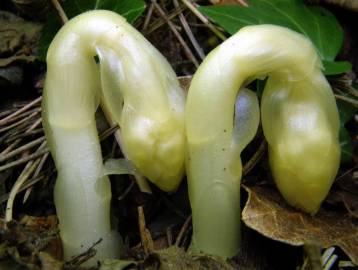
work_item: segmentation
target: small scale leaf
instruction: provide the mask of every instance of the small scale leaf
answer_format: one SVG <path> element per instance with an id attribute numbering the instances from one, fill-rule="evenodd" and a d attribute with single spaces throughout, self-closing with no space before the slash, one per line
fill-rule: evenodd
<path id="1" fill-rule="evenodd" d="M 134 175 L 138 172 L 136 168 L 132 162 L 126 159 L 108 159 L 103 166 L 103 169 L 100 176 L 113 175 L 113 174 L 118 175 L 127 174 Z"/>

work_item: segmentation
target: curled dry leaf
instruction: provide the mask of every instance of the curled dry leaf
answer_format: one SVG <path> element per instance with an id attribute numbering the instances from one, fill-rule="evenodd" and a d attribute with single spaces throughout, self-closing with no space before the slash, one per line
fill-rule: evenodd
<path id="1" fill-rule="evenodd" d="M 346 215 L 321 208 L 319 212 L 313 217 L 309 215 L 294 210 L 287 205 L 279 193 L 274 189 L 268 187 L 258 186 L 250 187 L 244 186 L 249 195 L 248 200 L 242 214 L 242 219 L 247 226 L 272 239 L 277 240 L 292 245 L 302 245 L 306 243 L 319 242 L 323 247 L 338 246 L 349 256 L 353 263 L 358 264 L 358 222 Z"/>

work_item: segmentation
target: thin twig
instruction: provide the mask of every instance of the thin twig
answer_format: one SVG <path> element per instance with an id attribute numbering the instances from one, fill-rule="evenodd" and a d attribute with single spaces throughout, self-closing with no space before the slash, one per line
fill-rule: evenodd
<path id="1" fill-rule="evenodd" d="M 41 102 L 42 98 L 42 96 L 40 96 L 40 97 L 34 100 L 23 107 L 15 112 L 8 116 L 3 119 L 0 120 L 0 125 L 3 125 L 7 123 L 8 120 L 12 118 L 25 111 L 35 105 Z"/>
<path id="2" fill-rule="evenodd" d="M 154 7 L 152 3 L 151 3 L 146 16 L 145 20 L 143 24 L 142 31 L 145 31 L 147 28 L 149 24 L 150 20 L 151 19 Z"/>
<path id="3" fill-rule="evenodd" d="M 337 177 L 335 181 L 338 181 L 347 175 L 351 173 L 358 168 L 358 165 L 354 165 L 354 166 L 345 172 L 338 176 Z"/>
<path id="4" fill-rule="evenodd" d="M 166 14 L 156 1 L 157 0 L 152 0 L 152 2 L 154 6 L 159 13 L 166 21 L 169 27 L 172 31 L 182 46 L 186 55 L 192 62 L 195 66 L 196 67 L 200 66 L 196 58 L 189 47 L 181 36 L 179 32 L 177 30 L 175 26 L 170 20 Z"/>
<path id="5" fill-rule="evenodd" d="M 8 201 L 7 202 L 5 214 L 5 224 L 11 221 L 12 220 L 13 212 L 13 205 L 16 195 L 21 187 L 28 178 L 37 167 L 42 159 L 36 159 L 35 161 L 31 161 L 27 164 L 22 172 L 19 177 L 14 184 L 10 192 Z M 47 142 L 43 142 L 35 153 L 35 154 L 40 152 L 45 146 Z"/>
<path id="6" fill-rule="evenodd" d="M 144 32 L 145 37 L 146 36 L 153 32 L 166 23 L 166 20 L 163 18 L 161 17 L 159 18 L 153 22 L 148 30 Z M 171 11 L 171 13 L 167 15 L 168 19 L 170 20 L 174 18 L 180 14 L 184 11 L 186 7 L 184 6 L 180 6 L 180 7 L 175 9 Z M 154 9 L 154 6 L 153 7 Z"/>
<path id="7" fill-rule="evenodd" d="M 69 19 L 68 18 L 63 9 L 57 0 L 51 0 L 52 3 L 58 13 L 59 16 L 63 24 L 67 23 Z"/>
<path id="8" fill-rule="evenodd" d="M 20 138 L 15 141 L 3 151 L 0 154 L 0 155 L 4 155 L 8 153 L 13 149 L 21 142 L 23 138 Z M 33 123 L 25 132 L 25 134 L 27 134 L 29 133 L 39 126 L 42 122 L 42 118 L 41 117 Z"/>
<path id="9" fill-rule="evenodd" d="M 123 193 L 117 198 L 119 201 L 124 199 L 126 197 L 133 187 L 135 182 L 133 181 L 132 180 L 130 184 Z"/>
<path id="10" fill-rule="evenodd" d="M 34 121 L 36 121 L 36 118 L 32 119 L 28 120 L 30 121 L 26 121 L 15 127 L 9 130 L 4 134 L 3 139 L 11 138 L 11 137 L 19 134 L 23 134 Z"/>
<path id="11" fill-rule="evenodd" d="M 31 131 L 35 129 L 37 127 L 42 124 L 42 117 L 41 117 L 33 123 L 34 124 L 30 126 L 26 132 L 26 133 Z"/>
<path id="12" fill-rule="evenodd" d="M 144 250 L 144 253 L 147 255 L 153 252 L 154 248 L 154 244 L 150 232 L 146 227 L 145 217 L 142 205 L 137 208 L 138 210 L 138 222 L 141 240 L 142 245 Z"/>
<path id="13" fill-rule="evenodd" d="M 27 182 L 23 184 L 23 186 L 19 189 L 18 193 L 24 191 L 24 190 L 29 188 L 40 181 L 41 181 L 47 177 L 48 176 L 42 175 L 35 177 L 30 178 L 32 179 L 27 180 Z M 1 204 L 7 201 L 10 193 L 8 193 L 1 196 L 0 197 L 0 202 Z"/>
<path id="14" fill-rule="evenodd" d="M 6 124 L 8 124 L 12 122 L 18 121 L 18 120 L 23 118 L 29 115 L 38 110 L 38 108 L 33 109 L 28 111 L 22 112 L 24 113 L 18 114 L 19 115 L 13 117 L 8 120 Z"/>
<path id="15" fill-rule="evenodd" d="M 199 20 L 200 20 L 215 34 L 222 40 L 226 40 L 226 37 L 212 24 L 210 22 L 192 3 L 188 0 L 182 0 L 183 3 L 197 16 Z"/>
<path id="16" fill-rule="evenodd" d="M 17 122 L 11 125 L 5 127 L 1 129 L 0 128 L 0 133 L 4 132 L 5 131 L 9 130 L 24 123 L 26 124 L 27 122 L 28 121 L 35 116 L 41 111 L 41 108 L 39 108 L 36 110 L 28 116 Z"/>
<path id="17" fill-rule="evenodd" d="M 9 115 L 15 111 L 17 110 L 13 108 L 11 109 L 5 110 L 1 112 L 0 113 L 0 117 L 5 117 Z"/>
<path id="18" fill-rule="evenodd" d="M 191 214 L 186 220 L 183 225 L 176 239 L 175 244 L 177 246 L 179 246 L 185 233 L 187 230 L 191 222 L 192 218 Z"/>
<path id="19" fill-rule="evenodd" d="M 9 197 L 7 201 L 5 215 L 5 225 L 12 220 L 13 214 L 13 206 L 14 200 L 19 190 L 23 184 L 27 179 L 31 173 L 35 170 L 35 166 L 37 166 L 39 161 L 39 159 L 35 161 L 36 162 L 31 161 L 27 164 L 18 178 L 14 184 L 9 194 Z"/>
<path id="20" fill-rule="evenodd" d="M 190 27 L 188 23 L 185 18 L 185 16 L 181 13 L 179 16 L 180 21 L 183 26 L 184 30 L 196 51 L 200 57 L 202 61 L 205 57 L 205 55 L 202 49 L 198 43 L 193 33 L 192 32 Z M 174 5 L 177 9 L 179 6 L 178 0 L 173 0 Z"/>
<path id="21" fill-rule="evenodd" d="M 64 269 L 78 269 L 81 264 L 82 264 L 94 256 L 95 256 L 96 252 L 95 246 L 102 242 L 102 239 L 99 239 L 97 242 L 93 243 L 93 245 L 89 247 L 86 251 L 77 256 L 73 257 L 68 261 L 65 264 Z"/>
<path id="22" fill-rule="evenodd" d="M 4 150 L 0 153 L 0 155 L 5 155 L 11 151 L 11 150 L 15 148 L 17 144 L 22 140 L 20 139 L 19 139 L 15 141 L 11 144 Z"/>
<path id="23" fill-rule="evenodd" d="M 267 143 L 265 140 L 263 140 L 258 149 L 248 162 L 244 165 L 243 170 L 243 175 L 245 175 L 250 172 L 262 157 L 264 154 L 266 149 Z"/>
<path id="24" fill-rule="evenodd" d="M 49 153 L 46 153 L 41 159 L 39 164 L 36 169 L 33 175 L 33 178 L 36 178 L 40 173 L 49 155 Z M 33 188 L 31 185 L 30 187 L 28 187 L 26 191 L 23 199 L 23 203 L 25 203 L 31 193 L 31 192 Z"/>
<path id="25" fill-rule="evenodd" d="M 2 166 L 0 166 L 0 172 L 13 167 L 20 165 L 29 161 L 37 158 L 49 152 L 49 150 L 50 149 L 46 148 L 40 151 L 25 157 L 20 159 L 13 162 L 8 163 Z"/>
<path id="26" fill-rule="evenodd" d="M 102 132 L 99 136 L 99 140 L 102 141 L 109 137 L 111 135 L 115 133 L 119 128 L 120 127 L 116 124 L 112 126 L 108 129 Z"/>
<path id="27" fill-rule="evenodd" d="M 0 155 L 0 162 L 4 162 L 6 160 L 19 154 L 20 153 L 29 149 L 36 145 L 41 143 L 46 140 L 44 136 L 43 136 L 39 138 L 30 142 L 30 143 L 24 145 L 16 149 L 5 155 Z"/>
<path id="28" fill-rule="evenodd" d="M 30 136 L 36 135 L 44 132 L 43 131 L 43 130 L 44 129 L 40 128 L 26 133 L 24 133 L 13 135 L 9 138 L 6 139 L 5 142 L 6 143 L 8 144 L 20 138 L 24 138 Z"/>
<path id="29" fill-rule="evenodd" d="M 358 100 L 354 99 L 341 95 L 335 94 L 335 96 L 336 98 L 351 104 L 355 106 L 356 107 L 358 107 Z"/>

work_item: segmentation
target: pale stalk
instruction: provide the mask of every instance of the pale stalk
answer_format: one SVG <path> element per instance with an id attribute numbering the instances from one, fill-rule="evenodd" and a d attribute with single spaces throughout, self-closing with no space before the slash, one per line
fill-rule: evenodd
<path id="1" fill-rule="evenodd" d="M 331 89 L 321 71 L 321 63 L 310 41 L 299 34 L 285 28 L 271 25 L 245 27 L 223 43 L 210 53 L 194 75 L 189 91 L 186 108 L 186 126 L 189 155 L 187 164 L 190 201 L 193 214 L 193 244 L 196 250 L 225 257 L 232 257 L 239 250 L 240 216 L 240 198 L 239 193 L 242 170 L 240 155 L 241 149 L 235 148 L 234 106 L 237 93 L 243 84 L 257 78 L 269 77 L 262 100 L 262 117 L 264 133 L 269 145 L 271 167 L 279 189 L 290 204 L 310 212 L 315 212 L 326 195 L 334 179 L 339 163 L 339 151 L 338 134 L 339 122 L 337 109 Z"/>
<path id="2" fill-rule="evenodd" d="M 44 124 L 47 140 L 58 171 L 58 177 L 55 188 L 55 204 L 59 220 L 60 234 L 63 242 L 65 259 L 83 252 L 100 239 L 103 240 L 96 246 L 97 254 L 86 265 L 92 265 L 99 259 L 118 257 L 121 249 L 121 240 L 118 234 L 110 229 L 110 209 L 111 191 L 108 177 L 102 177 L 102 156 L 95 121 L 95 113 L 102 94 L 114 119 L 120 126 L 123 136 L 123 143 L 128 157 L 145 176 L 165 190 L 174 190 L 181 180 L 184 164 L 184 139 L 183 116 L 184 96 L 174 73 L 164 58 L 145 38 L 116 13 L 105 11 L 91 11 L 78 16 L 67 23 L 56 36 L 50 46 L 47 57 L 47 74 L 44 91 L 43 110 Z M 97 54 L 100 58 L 99 69 L 94 59 Z"/>

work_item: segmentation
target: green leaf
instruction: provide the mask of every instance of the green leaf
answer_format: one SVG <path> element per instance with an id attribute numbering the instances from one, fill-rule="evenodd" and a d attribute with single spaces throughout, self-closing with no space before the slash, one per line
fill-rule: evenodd
<path id="1" fill-rule="evenodd" d="M 90 10 L 99 9 L 111 10 L 125 17 L 128 22 L 132 23 L 142 14 L 146 7 L 145 1 L 141 0 L 72 0 L 68 1 L 62 1 L 60 2 L 68 18 L 70 19 L 82 13 Z M 56 11 L 55 10 L 51 10 L 48 15 L 48 19 L 44 27 L 42 35 L 39 43 L 38 50 L 38 59 L 45 62 L 48 47 L 54 37 L 60 28 L 61 28 L 62 24 Z"/>
<path id="2" fill-rule="evenodd" d="M 301 33 L 310 39 L 315 46 L 322 60 L 327 62 L 327 72 L 329 75 L 343 73 L 351 68 L 346 62 L 333 62 L 339 51 L 342 45 L 343 39 L 343 34 L 342 29 L 335 17 L 330 12 L 323 8 L 314 6 L 305 6 L 301 0 L 251 0 L 249 8 L 236 5 L 232 6 L 217 6 L 199 7 L 200 11 L 222 27 L 231 34 L 235 33 L 244 26 L 262 24 L 273 24 L 287 27 L 293 30 Z"/>
<path id="3" fill-rule="evenodd" d="M 98 3 L 97 9 L 102 9 L 111 10 L 118 13 L 119 14 L 126 18 L 129 23 L 133 23 L 143 12 L 145 10 L 146 6 L 145 2 L 142 0 L 103 0 L 101 1 L 96 1 L 100 3 Z"/>
<path id="4" fill-rule="evenodd" d="M 351 161 L 353 154 L 353 147 L 351 137 L 349 133 L 345 127 L 345 124 L 353 117 L 357 110 L 356 108 L 343 101 L 337 100 L 337 104 L 339 112 L 340 120 L 340 130 L 339 135 L 341 150 L 341 161 L 342 163 Z"/>
<path id="5" fill-rule="evenodd" d="M 353 154 L 353 147 L 352 143 L 351 138 L 347 130 L 344 126 L 341 126 L 339 135 L 341 151 L 341 162 L 343 163 L 351 161 Z"/>
<path id="6" fill-rule="evenodd" d="M 337 100 L 337 106 L 339 111 L 340 121 L 341 125 L 345 125 L 349 120 L 351 120 L 357 111 L 357 110 L 354 106 L 349 104 L 346 102 L 339 100 Z"/>
<path id="7" fill-rule="evenodd" d="M 323 61 L 324 70 L 324 74 L 327 75 L 334 75 L 344 73 L 349 71 L 352 69 L 352 65 L 350 62 L 344 61 L 338 61 L 334 62 L 330 61 Z"/>
<path id="8" fill-rule="evenodd" d="M 46 56 L 49 45 L 57 32 L 61 27 L 61 22 L 58 16 L 55 11 L 51 10 L 48 15 L 48 18 L 46 23 L 43 28 L 41 37 L 40 38 L 37 50 L 37 58 L 41 61 L 46 61 Z"/>

